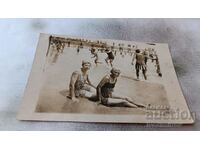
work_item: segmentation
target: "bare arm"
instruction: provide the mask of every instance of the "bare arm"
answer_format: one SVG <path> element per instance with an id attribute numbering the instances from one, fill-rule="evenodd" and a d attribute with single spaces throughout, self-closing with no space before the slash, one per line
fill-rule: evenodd
<path id="1" fill-rule="evenodd" d="M 96 89 L 97 88 L 93 85 L 89 79 L 89 75 L 87 75 L 87 80 L 88 84 Z"/>
<path id="2" fill-rule="evenodd" d="M 131 64 L 133 65 L 134 61 L 136 57 L 136 53 L 134 53 Z"/>
<path id="3" fill-rule="evenodd" d="M 94 53 L 91 58 L 95 58 L 95 57 Z"/>
<path id="4" fill-rule="evenodd" d="M 104 84 L 108 82 L 108 76 L 105 76 L 100 82 L 97 87 L 97 97 L 99 100 L 100 102 L 102 98 L 101 89 Z"/>
<path id="5" fill-rule="evenodd" d="M 152 55 L 154 56 L 150 59 L 154 60 L 157 60 L 158 59 L 157 55 Z"/>
<path id="6" fill-rule="evenodd" d="M 69 95 L 71 98 L 71 99 L 75 98 L 75 84 L 78 78 L 78 72 L 73 72 L 71 76 L 71 78 L 69 88 Z"/>
<path id="7" fill-rule="evenodd" d="M 90 58 L 95 58 L 96 57 L 97 58 L 98 57 L 97 53 L 93 53 L 92 55 L 94 55 Z"/>

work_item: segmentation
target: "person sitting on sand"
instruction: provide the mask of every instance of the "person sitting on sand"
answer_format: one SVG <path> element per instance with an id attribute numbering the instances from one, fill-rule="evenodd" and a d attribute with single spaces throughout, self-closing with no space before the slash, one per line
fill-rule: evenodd
<path id="1" fill-rule="evenodd" d="M 145 106 L 138 104 L 135 103 L 131 98 L 124 96 L 118 96 L 114 93 L 113 93 L 115 85 L 120 74 L 120 70 L 115 68 L 112 68 L 109 75 L 106 75 L 100 82 L 97 87 L 97 98 L 103 105 L 110 106 L 120 106 L 136 108 L 139 107 L 145 107 Z"/>
<path id="2" fill-rule="evenodd" d="M 89 77 L 88 72 L 91 66 L 91 63 L 87 61 L 82 61 L 82 67 L 80 71 L 75 71 L 72 73 L 70 82 L 69 87 L 69 95 L 66 96 L 74 101 L 80 101 L 76 98 L 81 97 L 90 98 L 96 95 L 96 88 L 91 82 L 89 79 Z"/>

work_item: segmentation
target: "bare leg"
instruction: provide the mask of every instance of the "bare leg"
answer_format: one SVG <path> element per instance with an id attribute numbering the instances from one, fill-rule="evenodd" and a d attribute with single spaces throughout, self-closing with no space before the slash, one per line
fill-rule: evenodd
<path id="1" fill-rule="evenodd" d="M 93 87 L 89 85 L 87 85 L 81 90 L 83 94 L 81 95 L 84 97 L 88 98 L 92 98 L 96 97 L 96 89 Z"/>
<path id="2" fill-rule="evenodd" d="M 136 62 L 135 66 L 137 79 L 139 80 L 139 69 L 140 71 L 138 64 Z"/>
<path id="3" fill-rule="evenodd" d="M 139 69 L 136 69 L 136 74 L 138 80 L 139 78 Z"/>
<path id="4" fill-rule="evenodd" d="M 96 94 L 96 89 L 94 87 L 90 86 L 90 88 L 89 92 L 94 93 L 92 94 Z"/>
<path id="5" fill-rule="evenodd" d="M 88 91 L 86 91 L 84 97 L 87 98 L 92 98 L 96 97 L 96 94 Z"/>
<path id="6" fill-rule="evenodd" d="M 146 71 L 146 69 L 141 70 L 143 71 L 143 75 L 145 79 L 146 80 L 147 80 Z"/>
<path id="7" fill-rule="evenodd" d="M 145 105 L 137 103 L 136 101 L 135 103 L 135 100 L 129 97 L 116 94 L 117 93 L 112 93 L 112 98 L 117 99 L 123 99 L 124 101 L 128 101 L 127 102 L 137 106 L 138 107 L 145 108 Z"/>
<path id="8" fill-rule="evenodd" d="M 95 59 L 95 64 L 97 68 L 98 64 Z"/>
<path id="9" fill-rule="evenodd" d="M 131 98 L 127 97 L 126 100 L 131 103 L 137 106 L 138 107 L 143 108 L 147 107 L 145 105 L 137 103 L 138 102 L 133 102 L 135 101 Z"/>
<path id="10" fill-rule="evenodd" d="M 129 102 L 123 99 L 113 98 L 108 98 L 107 103 L 108 106 L 121 106 L 126 107 L 137 108 L 137 106 L 136 105 Z"/>
<path id="11" fill-rule="evenodd" d="M 110 64 L 112 68 L 113 67 L 113 63 L 112 65 L 113 60 L 111 58 L 110 60 Z"/>

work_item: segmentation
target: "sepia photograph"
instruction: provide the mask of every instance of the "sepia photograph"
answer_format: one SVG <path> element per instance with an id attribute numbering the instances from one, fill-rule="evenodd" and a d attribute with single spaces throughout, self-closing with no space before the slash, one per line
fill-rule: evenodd
<path id="1" fill-rule="evenodd" d="M 50 37 L 50 44 L 47 56 L 47 62 L 45 66 L 45 80 L 42 86 L 36 110 L 38 112 L 88 113 L 103 114 L 144 114 L 146 109 L 152 105 L 155 106 L 161 106 L 166 107 L 165 109 L 169 108 L 169 104 L 167 98 L 165 89 L 161 82 L 162 78 L 158 55 L 156 53 L 156 44 L 146 44 L 146 48 L 134 43 L 124 44 L 126 43 L 96 41 L 92 41 L 85 39 L 67 39 L 56 37 Z"/>
<path id="2" fill-rule="evenodd" d="M 178 83 L 167 44 L 163 43 L 156 43 L 125 41 L 106 39 L 94 39 L 41 34 L 39 46 L 42 45 L 42 52 L 46 56 L 41 60 L 34 60 L 41 65 L 42 69 L 40 79 L 37 76 L 37 82 L 34 82 L 30 89 L 38 87 L 36 97 L 38 99 L 34 99 L 33 114 L 49 116 L 54 115 L 61 115 L 66 122 L 65 114 L 72 116 L 68 121 L 110 122 L 128 122 L 143 123 L 147 122 L 164 123 L 170 122 L 183 123 L 192 123 L 193 121 Z M 186 117 L 172 118 L 177 114 L 182 116 L 182 113 L 186 113 Z M 26 97 L 30 97 L 34 91 L 29 91 L 32 93 Z M 43 48 L 46 47 L 46 52 Z M 38 70 L 36 75 L 39 75 Z"/>

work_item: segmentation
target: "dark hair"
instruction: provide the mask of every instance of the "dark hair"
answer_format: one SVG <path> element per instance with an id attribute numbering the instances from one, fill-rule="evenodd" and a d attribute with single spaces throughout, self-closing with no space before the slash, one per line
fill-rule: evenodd
<path id="1" fill-rule="evenodd" d="M 136 53 L 140 53 L 140 49 L 136 49 Z"/>

